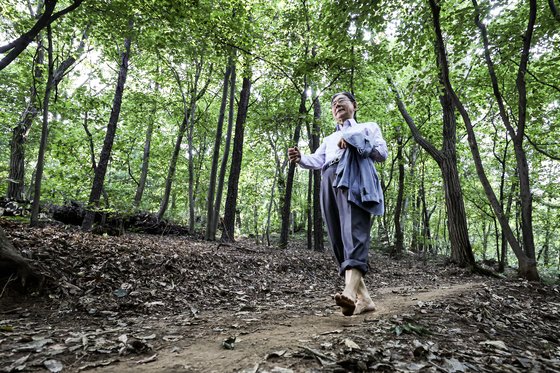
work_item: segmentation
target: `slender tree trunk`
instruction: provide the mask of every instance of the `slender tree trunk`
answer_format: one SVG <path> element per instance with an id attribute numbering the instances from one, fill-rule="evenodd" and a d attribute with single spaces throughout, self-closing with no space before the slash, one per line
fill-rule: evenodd
<path id="1" fill-rule="evenodd" d="M 433 246 L 432 242 L 430 221 L 433 210 L 430 212 L 427 205 L 426 200 L 425 179 L 425 175 L 424 168 L 422 165 L 422 175 L 421 180 L 420 193 L 422 205 L 422 235 L 424 238 L 424 250 L 430 253 L 433 253 Z"/>
<path id="2" fill-rule="evenodd" d="M 43 119 L 40 144 L 35 176 L 34 196 L 32 205 L 32 209 L 30 221 L 30 226 L 37 226 L 39 222 L 41 187 L 44 165 L 44 160 L 47 144 L 49 121 L 48 123 L 49 106 L 51 91 L 53 87 L 53 73 L 54 67 L 53 56 L 52 35 L 50 27 L 48 25 L 47 29 L 48 47 L 47 51 L 48 59 L 48 73 L 46 85 L 43 102 Z"/>
<path id="3" fill-rule="evenodd" d="M 405 172 L 403 150 L 403 145 L 402 132 L 400 126 L 397 129 L 397 149 L 398 175 L 398 187 L 396 204 L 394 212 L 395 239 L 395 243 L 392 250 L 392 256 L 397 257 L 401 257 L 404 251 L 404 235 L 401 218 L 403 209 L 404 191 Z"/>
<path id="4" fill-rule="evenodd" d="M 148 121 L 147 126 L 142 161 L 141 172 L 139 180 L 134 199 L 134 207 L 137 208 L 139 207 L 142 199 L 145 188 L 149 168 L 149 164 L 152 138 L 156 112 L 157 112 L 157 104 L 155 100 L 154 101 L 153 106 L 150 118 Z M 156 83 L 156 93 L 160 92 L 159 91 L 159 84 Z"/>
<path id="5" fill-rule="evenodd" d="M 320 203 L 321 170 L 313 170 L 313 220 L 314 242 L 314 251 L 324 251 L 324 240 L 322 214 Z M 320 140 L 319 140 L 321 117 L 322 116 L 321 109 L 320 97 L 317 97 L 313 103 L 314 119 L 313 124 L 313 128 L 311 136 L 312 144 L 311 153 L 315 152 L 320 145 Z"/>
<path id="6" fill-rule="evenodd" d="M 295 164 L 290 162 L 285 187 L 285 193 L 284 197 L 281 221 L 281 227 L 279 247 L 283 249 L 287 247 L 288 241 L 290 223 L 291 207 L 291 202 L 293 186 L 293 182 L 295 173 Z M 305 104 L 307 85 L 300 95 L 300 104 L 298 112 L 300 115 L 297 122 L 292 142 L 295 147 L 299 142 L 302 123 L 307 113 Z"/>
<path id="7" fill-rule="evenodd" d="M 238 188 L 238 183 L 240 175 L 243 151 L 244 133 L 244 126 L 247 116 L 251 85 L 250 78 L 244 76 L 239 102 L 237 114 L 235 133 L 230 172 L 228 182 L 228 187 L 224 215 L 223 226 L 221 240 L 225 242 L 234 242 L 234 230 L 236 219 Z"/>
<path id="8" fill-rule="evenodd" d="M 225 117 L 225 113 L 227 102 L 229 84 L 233 61 L 232 57 L 230 56 L 224 75 L 223 86 L 222 99 L 219 114 L 215 139 L 212 160 L 208 192 L 207 201 L 207 222 L 205 236 L 205 240 L 214 240 L 216 223 L 213 219 L 215 216 L 214 212 L 216 208 L 214 204 L 219 158 L 223 132 L 223 125 Z"/>
<path id="9" fill-rule="evenodd" d="M 211 240 L 216 240 L 216 235 L 217 227 L 219 220 L 223 191 L 225 182 L 225 178 L 229 156 L 233 126 L 235 101 L 236 79 L 236 65 L 233 59 L 235 55 L 232 57 L 231 72 L 231 80 L 229 98 L 228 126 L 224 146 L 224 152 L 221 163 L 216 193 L 216 199 L 214 205 L 214 211 L 212 219 L 213 225 L 209 228 L 211 228 L 209 236 Z"/>
<path id="10" fill-rule="evenodd" d="M 196 111 L 196 100 L 193 100 L 191 107 L 191 117 L 189 127 L 187 132 L 188 154 L 188 190 L 189 212 L 189 221 L 188 230 L 190 234 L 194 234 L 195 220 L 195 210 L 194 187 L 195 176 L 194 175 L 194 164 L 193 141 L 194 127 Z M 195 82 L 195 93 L 197 89 Z M 198 76 L 195 81 L 198 82 Z"/>
<path id="11" fill-rule="evenodd" d="M 132 36 L 130 35 L 125 38 L 124 45 L 125 48 L 121 55 L 120 67 L 111 113 L 103 146 L 100 156 L 99 162 L 96 168 L 91 192 L 89 197 L 88 206 L 82 225 L 82 230 L 86 231 L 90 231 L 93 226 L 95 215 L 95 209 L 98 205 L 102 191 L 114 140 L 121 108 L 122 101 L 128 70 L 128 64 L 130 53 Z M 129 22 L 129 32 L 132 32 L 133 23 L 131 19 Z"/>
<path id="12" fill-rule="evenodd" d="M 25 145 L 27 138 L 27 134 L 32 124 L 35 115 L 28 111 L 31 107 L 31 103 L 24 114 L 22 120 L 12 129 L 12 136 L 10 144 L 10 160 L 7 195 L 6 193 L 7 198 L 20 201 L 24 199 L 25 187 Z"/>
<path id="13" fill-rule="evenodd" d="M 313 234 L 312 203 L 313 197 L 312 199 L 313 187 L 313 175 L 312 171 L 308 171 L 308 175 L 306 209 L 305 213 L 307 230 L 306 228 L 307 245 L 307 249 L 313 249 Z"/>
<path id="14" fill-rule="evenodd" d="M 171 192 L 171 189 L 175 175 L 176 167 L 183 138 L 186 131 L 189 119 L 190 113 L 187 111 L 184 115 L 180 126 L 177 135 L 171 159 L 170 160 L 165 185 L 164 191 L 158 212 L 157 217 L 158 221 L 162 219 L 167 209 Z"/>
<path id="15" fill-rule="evenodd" d="M 267 210 L 267 215 L 266 232 L 267 246 L 270 246 L 270 227 L 272 211 L 272 206 L 274 202 L 274 193 L 276 188 L 276 184 L 278 176 L 280 170 L 277 168 L 275 172 L 272 188 L 271 190 L 269 204 Z"/>
<path id="16" fill-rule="evenodd" d="M 8 182 L 7 199 L 23 200 L 25 191 L 25 144 L 33 122 L 40 110 L 37 106 L 37 96 L 36 83 L 31 85 L 29 98 L 27 106 L 19 121 L 12 131 L 12 138 L 10 144 L 10 164 Z M 37 49 L 34 59 L 34 81 L 39 82 L 42 77 L 42 73 L 41 66 L 44 62 L 44 47 L 40 34 L 36 37 Z"/>

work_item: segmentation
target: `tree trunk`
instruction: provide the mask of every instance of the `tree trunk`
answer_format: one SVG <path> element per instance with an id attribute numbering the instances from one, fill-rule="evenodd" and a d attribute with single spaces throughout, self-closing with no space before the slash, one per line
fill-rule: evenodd
<path id="1" fill-rule="evenodd" d="M 153 130 L 157 109 L 157 104 L 155 100 L 154 101 L 153 106 L 150 118 L 148 121 L 146 132 L 142 161 L 141 172 L 139 180 L 134 199 L 134 207 L 137 208 L 139 207 L 142 199 L 145 188 L 149 168 L 149 164 L 151 147 L 151 143 L 153 134 Z M 159 85 L 160 84 L 156 83 L 156 93 L 159 93 Z"/>
<path id="2" fill-rule="evenodd" d="M 40 144 L 36 169 L 35 178 L 34 195 L 31 214 L 30 223 L 31 226 L 37 226 L 39 222 L 41 187 L 44 165 L 44 158 L 46 150 L 48 133 L 48 124 L 49 104 L 51 91 L 53 87 L 53 56 L 52 35 L 50 26 L 47 26 L 48 48 L 47 47 L 48 63 L 48 73 L 46 85 L 43 102 L 43 116 L 41 136 Z"/>
<path id="3" fill-rule="evenodd" d="M 194 164 L 193 143 L 194 125 L 196 113 L 196 105 L 197 101 L 196 99 L 192 101 L 190 110 L 191 114 L 190 122 L 188 128 L 187 133 L 188 155 L 188 191 L 189 213 L 189 221 L 188 230 L 190 234 L 194 234 L 195 218 L 195 210 L 194 187 L 195 178 L 194 175 Z M 201 70 L 197 70 L 197 74 L 195 79 L 194 94 L 197 90 L 197 85 L 199 78 Z M 202 62 L 201 67 L 202 69 Z"/>
<path id="4" fill-rule="evenodd" d="M 37 115 L 30 111 L 33 105 L 29 104 L 23 116 L 23 119 L 12 129 L 12 136 L 10 144 L 10 161 L 8 183 L 6 198 L 20 201 L 24 199 L 25 185 L 25 145 L 27 138 L 27 134 L 32 124 L 34 116 Z M 30 98 L 34 101 L 34 97 Z"/>
<path id="5" fill-rule="evenodd" d="M 276 184 L 278 176 L 280 170 L 277 167 L 274 176 L 272 188 L 271 190 L 269 204 L 267 210 L 267 215 L 266 232 L 267 246 L 270 246 L 270 227 L 272 211 L 272 206 L 274 202 L 274 193 L 276 188 Z"/>
<path id="6" fill-rule="evenodd" d="M 450 96 L 448 92 L 444 92 L 440 97 L 440 101 L 443 111 L 443 147 L 442 152 L 444 156 L 440 166 L 442 171 L 445 194 L 445 199 L 448 215 L 448 225 L 449 237 L 451 245 L 451 260 L 460 266 L 475 267 L 475 260 L 471 245 L 469 238 L 467 220 L 459 174 L 457 166 L 456 145 L 456 120 L 454 107 Z"/>
<path id="7" fill-rule="evenodd" d="M 158 221 L 162 220 L 163 216 L 167 209 L 171 192 L 171 189 L 175 175 L 176 167 L 183 138 L 186 131 L 189 119 L 190 113 L 187 111 L 184 115 L 180 126 L 178 132 L 171 159 L 170 160 L 165 184 L 164 193 L 161 200 L 160 205 L 157 216 Z"/>
<path id="8" fill-rule="evenodd" d="M 431 217 L 436 207 L 435 205 L 431 212 L 429 210 L 426 201 L 425 177 L 424 166 L 424 161 L 422 164 L 422 169 L 421 184 L 419 192 L 421 197 L 422 207 L 421 206 L 422 214 L 422 235 L 424 240 L 423 244 L 423 248 L 425 252 L 433 253 L 433 246 L 432 242 L 430 221 Z"/>
<path id="9" fill-rule="evenodd" d="M 124 44 L 125 48 L 121 55 L 120 67 L 111 113 L 103 146 L 98 164 L 96 168 L 88 203 L 88 207 L 82 225 L 82 230 L 86 231 L 90 231 L 93 226 L 95 215 L 95 207 L 98 207 L 100 198 L 102 191 L 114 140 L 121 108 L 122 101 L 128 70 L 128 63 L 130 55 L 131 43 L 132 36 L 130 35 L 125 38 Z M 131 19 L 129 22 L 129 31 L 132 32 L 133 23 Z"/>
<path id="10" fill-rule="evenodd" d="M 215 229 L 211 229 L 217 225 L 213 219 L 215 215 L 214 212 L 216 208 L 214 204 L 219 158 L 223 132 L 223 125 L 225 117 L 229 84 L 233 61 L 231 55 L 230 57 L 224 75 L 222 97 L 219 114 L 214 145 L 211 168 L 208 192 L 207 201 L 207 217 L 205 237 L 206 240 L 215 240 Z"/>
<path id="11" fill-rule="evenodd" d="M 16 274 L 20 279 L 24 288 L 28 277 L 40 277 L 35 270 L 31 267 L 28 260 L 20 255 L 6 235 L 2 227 L 0 227 L 0 277 Z"/>
<path id="12" fill-rule="evenodd" d="M 243 152 L 244 132 L 244 126 L 247 116 L 251 86 L 251 82 L 248 77 L 244 77 L 238 107 L 234 140 L 230 172 L 228 182 L 228 187 L 226 199 L 221 240 L 224 242 L 233 242 L 235 238 L 234 235 L 234 230 L 236 218 L 238 187 L 238 182 L 240 176 Z"/>
<path id="13" fill-rule="evenodd" d="M 405 172 L 403 150 L 403 145 L 402 132 L 400 126 L 397 129 L 397 149 L 398 175 L 398 187 L 396 204 L 394 212 L 395 238 L 395 242 L 391 254 L 395 257 L 401 257 L 404 251 L 404 233 L 401 219 L 403 208 Z"/>
<path id="14" fill-rule="evenodd" d="M 314 251 L 324 251 L 324 240 L 322 214 L 320 203 L 321 170 L 313 170 L 313 220 L 314 242 Z M 311 136 L 311 142 L 312 146 L 311 151 L 313 154 L 320 145 L 319 134 L 320 134 L 321 112 L 321 108 L 320 97 L 316 97 L 313 103 L 314 119 L 313 124 L 313 128 Z"/>
<path id="15" fill-rule="evenodd" d="M 12 129 L 12 136 L 10 144 L 10 162 L 8 182 L 7 199 L 23 200 L 25 191 L 25 145 L 28 134 L 35 118 L 41 109 L 37 107 L 37 91 L 35 87 L 36 83 L 31 85 L 29 98 L 27 106 L 21 117 L 21 121 Z M 34 78 L 35 82 L 39 82 L 42 77 L 42 73 L 41 66 L 44 62 L 44 49 L 41 36 L 39 34 L 36 39 L 37 45 L 36 57 L 34 59 Z"/>
<path id="16" fill-rule="evenodd" d="M 285 187 L 285 194 L 284 196 L 281 220 L 281 228 L 279 246 L 282 249 L 286 248 L 288 243 L 289 230 L 290 226 L 291 204 L 294 177 L 295 173 L 295 164 L 290 162 Z M 307 113 L 305 104 L 307 85 L 300 95 L 300 104 L 298 112 L 299 116 L 292 141 L 293 146 L 297 146 L 299 141 L 302 123 Z"/>
<path id="17" fill-rule="evenodd" d="M 228 126 L 224 146 L 224 155 L 223 153 L 218 179 L 218 183 L 216 193 L 216 199 L 214 205 L 214 213 L 212 218 L 213 224 L 209 236 L 211 240 L 216 240 L 216 235 L 217 227 L 219 220 L 222 197 L 225 181 L 225 177 L 227 170 L 227 166 L 229 157 L 233 127 L 236 83 L 236 65 L 232 57 L 231 74 L 231 80 L 229 98 Z"/>

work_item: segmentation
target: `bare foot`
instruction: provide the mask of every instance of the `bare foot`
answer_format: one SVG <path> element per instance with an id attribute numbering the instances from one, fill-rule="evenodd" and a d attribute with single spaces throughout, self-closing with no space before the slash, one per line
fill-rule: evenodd
<path id="1" fill-rule="evenodd" d="M 341 309 L 344 316 L 352 316 L 356 307 L 356 305 L 355 301 L 343 293 L 344 294 L 337 293 L 334 298 L 336 303 Z"/>
<path id="2" fill-rule="evenodd" d="M 363 299 L 357 299 L 357 300 L 355 304 L 355 308 L 353 314 L 355 315 L 364 313 L 368 312 L 372 312 L 376 310 L 376 307 L 374 303 L 370 298 L 369 300 Z"/>

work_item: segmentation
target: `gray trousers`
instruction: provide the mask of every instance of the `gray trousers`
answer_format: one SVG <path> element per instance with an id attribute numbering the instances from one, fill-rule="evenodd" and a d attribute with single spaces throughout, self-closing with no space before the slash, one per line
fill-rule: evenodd
<path id="1" fill-rule="evenodd" d="M 347 190 L 337 188 L 332 186 L 336 176 L 335 173 L 337 166 L 333 165 L 324 170 L 321 183 L 321 194 L 320 199 L 323 218 L 325 222 L 329 239 L 331 244 L 334 256 L 339 266 L 339 273 L 342 277 L 347 269 L 355 268 L 359 270 L 364 274 L 368 272 L 368 252 L 370 240 L 371 218 L 371 214 L 348 201 L 348 194 Z"/>

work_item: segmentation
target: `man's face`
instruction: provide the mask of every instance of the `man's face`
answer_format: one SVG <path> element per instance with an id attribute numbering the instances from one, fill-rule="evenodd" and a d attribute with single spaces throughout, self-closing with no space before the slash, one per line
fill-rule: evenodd
<path id="1" fill-rule="evenodd" d="M 343 123 L 345 120 L 353 118 L 356 108 L 356 104 L 351 101 L 347 96 L 341 94 L 336 96 L 335 96 L 332 102 L 331 107 L 333 116 L 337 123 Z"/>

